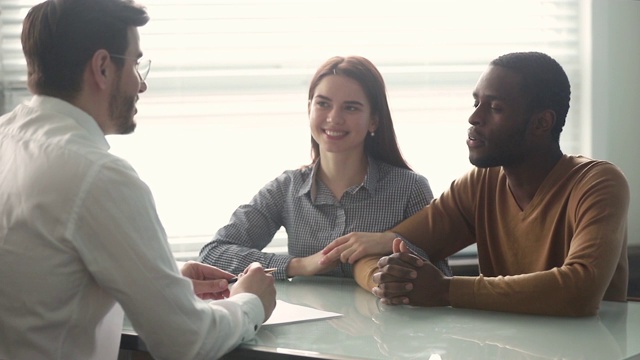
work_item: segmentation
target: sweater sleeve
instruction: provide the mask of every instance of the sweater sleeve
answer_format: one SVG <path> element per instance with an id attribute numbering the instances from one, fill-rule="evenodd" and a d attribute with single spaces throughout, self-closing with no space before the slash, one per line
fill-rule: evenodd
<path id="1" fill-rule="evenodd" d="M 440 270 L 447 276 L 451 276 L 451 270 L 448 264 L 447 257 L 459 250 L 472 243 L 473 239 L 469 232 L 468 211 L 463 215 L 448 218 L 458 220 L 445 225 L 442 219 L 446 218 L 442 215 L 446 210 L 443 206 L 450 207 L 459 212 L 462 206 L 451 193 L 457 194 L 462 190 L 455 190 L 469 182 L 465 180 L 454 182 L 449 190 L 441 196 L 447 200 L 436 199 L 424 207 L 417 209 L 406 219 L 390 230 L 393 231 L 409 242 L 409 247 L 413 250 L 417 250 L 418 255 L 425 256 Z M 373 256 L 361 259 L 353 265 L 354 278 L 361 287 L 368 291 L 377 285 L 372 281 L 372 277 L 378 270 L 377 263 L 381 256 Z M 429 240 L 439 240 L 447 248 L 434 250 L 436 242 L 429 242 Z M 427 232 L 431 229 L 439 232 L 443 236 L 427 236 Z M 467 208 L 471 206 L 470 201 L 463 205 Z M 458 242 L 448 240 L 454 237 Z"/>
<path id="2" fill-rule="evenodd" d="M 566 212 L 555 220 L 554 227 L 565 226 L 573 232 L 564 239 L 569 248 L 561 265 L 525 274 L 489 277 L 453 277 L 450 289 L 451 306 L 489 310 L 561 316 L 587 316 L 596 315 L 601 299 L 624 301 L 626 297 L 626 222 L 629 200 L 629 189 L 624 175 L 611 164 L 600 162 L 589 169 L 583 177 L 568 189 Z M 564 241 L 557 236 L 551 235 L 548 240 L 549 244 Z"/>
<path id="3" fill-rule="evenodd" d="M 405 205 L 404 218 L 406 219 L 419 212 L 433 200 L 433 194 L 427 179 L 420 175 L 417 179 Z M 364 289 L 369 291 L 377 285 L 372 281 L 372 277 L 378 270 L 377 264 L 381 256 L 370 256 L 361 259 L 354 264 L 353 271 L 355 281 Z M 446 259 L 441 259 L 438 264 L 439 267 L 449 274 L 450 270 Z M 422 257 L 426 256 L 423 250 L 419 248 L 414 248 Z"/>
<path id="4" fill-rule="evenodd" d="M 473 171 L 453 182 L 449 188 L 427 206 L 390 230 L 400 235 L 412 244 L 424 251 L 430 261 L 435 262 L 442 260 L 471 244 L 475 242 L 473 225 L 476 196 L 474 191 L 473 178 L 479 176 Z"/>
<path id="5" fill-rule="evenodd" d="M 377 264 L 380 258 L 379 256 L 369 256 L 361 259 L 356 262 L 353 269 L 354 273 L 354 278 L 357 284 L 364 289 L 370 291 L 378 285 L 373 282 L 372 277 L 378 270 Z"/>

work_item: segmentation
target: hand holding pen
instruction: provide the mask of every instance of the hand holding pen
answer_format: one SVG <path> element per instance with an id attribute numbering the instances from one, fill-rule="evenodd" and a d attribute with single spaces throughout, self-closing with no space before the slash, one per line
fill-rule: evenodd
<path id="1" fill-rule="evenodd" d="M 227 298 L 230 296 L 228 285 L 238 281 L 239 277 L 213 266 L 193 261 L 187 261 L 181 268 L 181 274 L 192 281 L 194 293 L 201 299 L 212 300 Z M 277 269 L 266 269 L 264 274 L 270 274 Z"/>
<path id="2" fill-rule="evenodd" d="M 194 292 L 199 298 L 206 300 L 214 300 L 228 298 L 230 294 L 228 287 L 227 279 L 231 279 L 235 276 L 230 273 L 209 265 L 193 261 L 188 261 L 180 269 L 182 275 L 190 279 L 192 283 Z"/>
<path id="3" fill-rule="evenodd" d="M 240 274 L 239 276 L 236 276 L 230 279 L 228 279 L 228 284 L 231 284 L 237 282 L 240 276 L 241 276 L 244 274 Z M 278 269 L 276 268 L 267 268 L 269 269 L 264 269 L 265 274 L 270 274 L 276 271 Z"/>
<path id="4" fill-rule="evenodd" d="M 261 264 L 255 262 L 248 266 L 243 273 L 238 276 L 209 265 L 193 261 L 189 261 L 181 267 L 181 274 L 192 281 L 194 292 L 199 298 L 207 300 L 218 300 L 231 297 L 238 294 L 245 293 L 251 293 L 257 296 L 262 303 L 265 316 L 264 322 L 270 317 L 276 305 L 276 301 L 275 297 L 276 293 L 274 279 L 270 274 L 277 269 L 264 269 Z M 229 283 L 236 283 L 233 287 L 229 288 Z"/>
<path id="5" fill-rule="evenodd" d="M 264 269 L 260 263 L 254 262 L 246 268 L 244 272 L 237 277 L 234 285 L 229 288 L 231 297 L 241 293 L 251 293 L 259 297 L 262 303 L 265 315 L 265 321 L 270 317 L 275 307 L 276 303 L 275 294 L 276 296 L 275 282 L 274 277 L 267 273 L 267 271 L 272 272 L 276 270 L 270 269 Z M 228 282 L 232 282 L 230 278 Z"/>

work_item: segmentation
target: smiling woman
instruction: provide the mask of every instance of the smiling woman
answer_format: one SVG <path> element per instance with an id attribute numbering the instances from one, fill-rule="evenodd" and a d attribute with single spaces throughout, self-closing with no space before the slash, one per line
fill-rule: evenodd
<path id="1" fill-rule="evenodd" d="M 375 63 L 385 79 L 396 132 L 403 155 L 414 170 L 427 176 L 436 196 L 470 166 L 465 142 L 468 117 L 473 109 L 472 89 L 488 61 L 504 53 L 522 50 L 536 50 L 550 54 L 565 66 L 573 86 L 572 106 L 561 141 L 564 152 L 583 153 L 580 113 L 582 62 L 579 51 L 582 28 L 579 1 L 527 0 L 517 1 L 489 0 L 480 2 L 471 0 L 421 2 L 398 0 L 385 2 L 256 0 L 252 1 L 152 0 L 145 2 L 152 21 L 140 31 L 143 55 L 153 59 L 153 70 L 147 78 L 148 89 L 138 100 L 137 129 L 133 135 L 109 137 L 113 152 L 129 160 L 154 192 L 159 214 L 179 258 L 192 258 L 237 207 L 283 170 L 310 164 L 306 88 L 318 65 L 333 55 L 362 55 Z M 3 113 L 27 97 L 25 66 L 19 43 L 20 22 L 27 8 L 38 1 L 0 1 L 2 16 L 0 26 L 3 42 L 1 54 Z M 271 246 L 282 246 L 283 242 L 273 241 Z"/>

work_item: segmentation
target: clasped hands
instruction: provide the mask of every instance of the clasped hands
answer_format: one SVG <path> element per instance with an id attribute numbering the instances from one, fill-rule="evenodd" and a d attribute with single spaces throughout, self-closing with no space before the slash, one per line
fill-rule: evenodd
<path id="1" fill-rule="evenodd" d="M 379 272 L 375 273 L 372 280 L 377 286 L 372 289 L 372 293 L 379 298 L 383 304 L 393 305 L 434 306 L 449 306 L 449 288 L 451 279 L 447 277 L 430 262 L 412 254 L 401 239 L 397 238 L 393 242 L 393 254 L 381 258 L 378 262 Z"/>

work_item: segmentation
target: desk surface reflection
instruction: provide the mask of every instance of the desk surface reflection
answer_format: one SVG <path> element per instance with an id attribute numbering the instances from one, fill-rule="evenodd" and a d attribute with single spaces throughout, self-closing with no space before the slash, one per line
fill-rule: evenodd
<path id="1" fill-rule="evenodd" d="M 278 299 L 323 310 L 345 314 L 341 317 L 299 323 L 263 326 L 255 339 L 241 345 L 223 359 L 273 359 L 290 358 L 349 359 L 423 359 L 436 360 L 471 359 L 640 359 L 640 303 L 602 302 L 598 316 L 586 318 L 571 318 L 534 316 L 450 308 L 423 308 L 382 305 L 373 295 L 357 286 L 353 280 L 324 277 L 299 277 L 288 281 L 276 281 Z M 129 342 L 135 334 L 127 323 L 123 332 Z"/>

